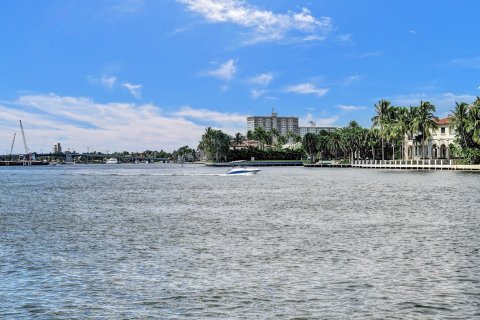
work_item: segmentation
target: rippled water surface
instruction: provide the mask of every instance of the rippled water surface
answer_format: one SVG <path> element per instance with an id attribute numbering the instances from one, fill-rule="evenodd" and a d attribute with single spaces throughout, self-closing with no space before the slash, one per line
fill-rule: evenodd
<path id="1" fill-rule="evenodd" d="M 77 318 L 114 319 L 124 318 L 197 319 L 289 319 L 294 318 L 359 319 L 425 319 L 480 319 L 480 174 L 448 171 L 389 171 L 357 169 L 264 168 L 257 176 L 225 176 L 225 169 L 190 165 L 104 165 L 0 168 L 0 319 L 73 319 Z"/>

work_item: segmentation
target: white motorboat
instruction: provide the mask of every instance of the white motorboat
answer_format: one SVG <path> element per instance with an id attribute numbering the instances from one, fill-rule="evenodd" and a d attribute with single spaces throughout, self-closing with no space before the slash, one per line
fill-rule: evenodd
<path id="1" fill-rule="evenodd" d="M 235 167 L 227 171 L 227 174 L 230 175 L 251 175 L 256 174 L 260 171 L 261 171 L 260 169 L 251 167 Z"/>
<path id="2" fill-rule="evenodd" d="M 107 159 L 108 160 L 104 163 L 109 164 L 118 164 L 118 159 L 116 158 L 112 158 L 114 157 Z"/>

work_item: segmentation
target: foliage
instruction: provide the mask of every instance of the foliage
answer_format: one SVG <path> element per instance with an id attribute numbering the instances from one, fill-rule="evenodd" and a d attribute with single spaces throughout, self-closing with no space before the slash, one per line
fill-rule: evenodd
<path id="1" fill-rule="evenodd" d="M 250 147 L 243 149 L 231 149 L 228 153 L 227 157 L 227 161 L 244 160 L 251 160 L 252 156 L 256 160 L 300 160 L 306 155 L 302 149 L 272 149 L 274 148 L 262 149 Z"/>
<path id="2" fill-rule="evenodd" d="M 232 138 L 227 134 L 219 130 L 215 130 L 210 127 L 208 127 L 205 131 L 199 144 L 198 149 L 203 150 L 208 161 L 213 161 L 220 162 L 226 160 L 227 154 L 228 154 Z"/>
<path id="3" fill-rule="evenodd" d="M 471 106 L 464 102 L 459 103 L 457 102 L 454 110 L 452 111 L 451 120 L 452 128 L 456 131 L 455 151 L 457 155 L 465 159 L 465 162 L 471 164 L 480 163 L 480 99 L 478 96 L 476 100 Z"/>
<path id="4" fill-rule="evenodd" d="M 198 160 L 197 151 L 193 149 L 188 146 L 183 146 L 173 152 L 172 157 L 173 161 L 183 161 L 181 162 L 190 161 L 196 161 Z"/>
<path id="5" fill-rule="evenodd" d="M 234 149 L 244 141 L 245 137 L 238 132 L 233 138 L 218 130 L 207 128 L 198 147 L 205 152 L 207 159 L 216 161 L 249 160 L 253 157 L 258 160 L 299 160 L 306 156 L 313 162 L 317 159 L 325 160 L 334 159 L 345 161 L 353 161 L 357 159 L 370 159 L 375 160 L 388 158 L 393 159 L 403 158 L 405 153 L 407 137 L 424 150 L 433 130 L 437 129 L 438 118 L 434 115 L 435 106 L 427 101 L 421 101 L 419 106 L 392 106 L 390 102 L 382 99 L 375 106 L 376 114 L 372 119 L 372 129 L 363 128 L 357 122 L 352 121 L 345 127 L 336 129 L 332 132 L 323 131 L 318 134 L 308 133 L 302 139 L 292 132 L 282 135 L 275 130 L 270 131 L 260 128 L 247 132 L 246 139 L 255 140 L 259 143 L 260 148 Z M 464 103 L 456 103 L 455 109 L 450 117 L 451 129 L 457 131 L 455 144 L 449 146 L 452 155 L 464 158 L 469 163 L 480 163 L 480 97 L 471 105 Z M 281 149 L 282 144 L 301 142 L 303 149 L 297 150 Z M 425 152 L 421 152 L 425 158 Z"/>
<path id="6" fill-rule="evenodd" d="M 317 144 L 317 135 L 313 133 L 307 133 L 303 138 L 302 142 L 302 146 L 309 156 L 310 161 L 313 163 L 315 162 L 315 156 L 318 151 Z"/>
<path id="7" fill-rule="evenodd" d="M 239 145 L 243 143 L 246 139 L 247 138 L 240 133 L 236 133 L 234 137 L 232 139 L 232 143 L 234 148 Z"/>

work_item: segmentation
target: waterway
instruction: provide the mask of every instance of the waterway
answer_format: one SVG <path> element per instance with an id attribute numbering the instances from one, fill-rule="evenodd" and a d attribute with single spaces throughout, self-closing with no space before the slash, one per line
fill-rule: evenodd
<path id="1" fill-rule="evenodd" d="M 404 171 L 284 167 L 264 168 L 257 176 L 225 176 L 226 168 L 208 168 L 197 165 L 154 164 L 132 165 L 86 165 L 0 168 L 0 319 L 221 319 L 480 319 L 480 173 L 440 171 Z"/>

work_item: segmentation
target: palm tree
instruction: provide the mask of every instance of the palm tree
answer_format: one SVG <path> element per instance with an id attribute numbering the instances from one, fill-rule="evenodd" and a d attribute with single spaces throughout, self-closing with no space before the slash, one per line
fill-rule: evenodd
<path id="1" fill-rule="evenodd" d="M 404 154 L 405 136 L 409 130 L 410 123 L 409 116 L 409 110 L 404 107 L 392 107 L 391 110 L 389 119 L 387 123 L 387 135 L 389 139 L 392 143 L 393 151 L 393 160 L 395 160 L 395 147 L 400 140 L 401 144 L 401 148 L 402 160 Z"/>
<path id="2" fill-rule="evenodd" d="M 317 135 L 313 133 L 308 133 L 303 137 L 302 144 L 303 146 L 310 158 L 312 163 L 316 162 L 315 161 L 315 155 L 318 151 L 317 146 Z"/>
<path id="3" fill-rule="evenodd" d="M 207 157 L 207 159 L 212 160 L 219 162 L 226 158 L 228 152 L 230 147 L 230 143 L 232 139 L 229 135 L 225 133 L 220 130 L 215 130 L 208 126 L 203 135 L 198 148 L 204 151 Z"/>
<path id="4" fill-rule="evenodd" d="M 376 154 L 375 150 L 378 145 L 379 139 L 380 141 L 380 136 L 379 129 L 377 128 L 373 128 L 368 131 L 368 138 L 367 145 L 371 148 L 372 158 L 374 161 L 376 158 Z"/>
<path id="5" fill-rule="evenodd" d="M 350 121 L 347 127 L 343 128 L 342 133 L 342 138 L 345 149 L 349 151 L 350 155 L 350 160 L 352 164 L 356 158 L 355 153 L 357 153 L 361 140 L 362 129 L 356 121 Z"/>
<path id="6" fill-rule="evenodd" d="M 271 142 L 271 134 L 261 127 L 256 127 L 253 133 L 253 135 L 254 139 L 259 142 L 260 145 L 262 150 L 265 148 L 265 144 L 271 144 L 268 142 Z"/>
<path id="7" fill-rule="evenodd" d="M 277 143 L 280 147 L 286 144 L 288 140 L 286 136 L 284 135 L 279 135 L 277 139 Z"/>
<path id="8" fill-rule="evenodd" d="M 289 141 L 290 142 L 297 143 L 302 141 L 302 138 L 297 134 L 290 130 L 288 130 L 286 136 Z"/>
<path id="9" fill-rule="evenodd" d="M 418 127 L 416 121 L 418 111 L 418 107 L 414 107 L 410 106 L 407 110 L 407 111 L 404 115 L 403 120 L 405 124 L 406 129 L 406 133 L 408 137 L 408 139 L 413 141 L 413 137 L 416 132 L 418 132 Z M 412 158 L 413 156 L 413 149 L 412 151 Z"/>
<path id="10" fill-rule="evenodd" d="M 280 134 L 276 128 L 272 128 L 270 132 L 270 134 L 272 138 L 272 142 L 276 145 L 278 143 L 278 139 L 280 135 Z"/>
<path id="11" fill-rule="evenodd" d="M 376 105 L 375 103 L 375 108 L 377 115 L 372 118 L 373 125 L 374 127 L 378 127 L 380 130 L 380 134 L 382 138 L 382 160 L 384 160 L 384 138 L 383 140 L 384 132 L 384 126 L 387 120 L 389 112 L 390 106 L 390 102 L 386 100 L 382 99 Z"/>
<path id="12" fill-rule="evenodd" d="M 246 138 L 249 140 L 255 140 L 255 137 L 253 131 L 249 130 L 247 132 Z"/>
<path id="13" fill-rule="evenodd" d="M 468 108 L 469 108 L 468 104 L 464 102 L 460 103 L 456 102 L 455 110 L 451 111 L 452 113 L 450 119 L 450 123 L 452 127 L 455 131 L 459 137 L 461 137 L 460 143 L 463 147 L 467 147 L 467 127 L 469 123 L 469 112 Z"/>
<path id="14" fill-rule="evenodd" d="M 318 152 L 320 153 L 320 157 L 322 161 L 323 160 L 325 155 L 325 151 L 327 151 L 328 147 L 328 143 L 330 136 L 328 132 L 324 130 L 321 130 L 317 135 L 316 147 Z"/>
<path id="15" fill-rule="evenodd" d="M 236 147 L 245 141 L 246 138 L 240 133 L 236 133 L 232 140 L 232 142 L 234 150 L 236 150 Z"/>
<path id="16" fill-rule="evenodd" d="M 471 133 L 473 142 L 477 144 L 480 144 L 480 97 L 477 97 L 477 99 L 470 110 L 467 125 L 467 127 Z"/>
<path id="17" fill-rule="evenodd" d="M 338 158 L 338 151 L 342 149 L 342 142 L 340 129 L 336 129 L 335 131 L 331 132 L 329 138 L 328 142 L 328 146 L 330 153 L 334 155 L 337 160 Z"/>
<path id="18" fill-rule="evenodd" d="M 421 132 L 422 136 L 422 155 L 424 160 L 426 154 L 425 149 L 425 143 L 427 138 L 431 136 L 431 130 L 435 130 L 438 128 L 437 119 L 432 112 L 435 112 L 435 106 L 427 101 L 421 101 L 418 109 L 416 121 L 418 127 Z"/>
<path id="19" fill-rule="evenodd" d="M 357 133 L 357 158 L 364 159 L 366 158 L 370 150 L 369 143 L 368 145 L 369 139 L 369 131 L 371 130 L 364 128 L 360 127 L 359 129 L 356 129 Z"/>

